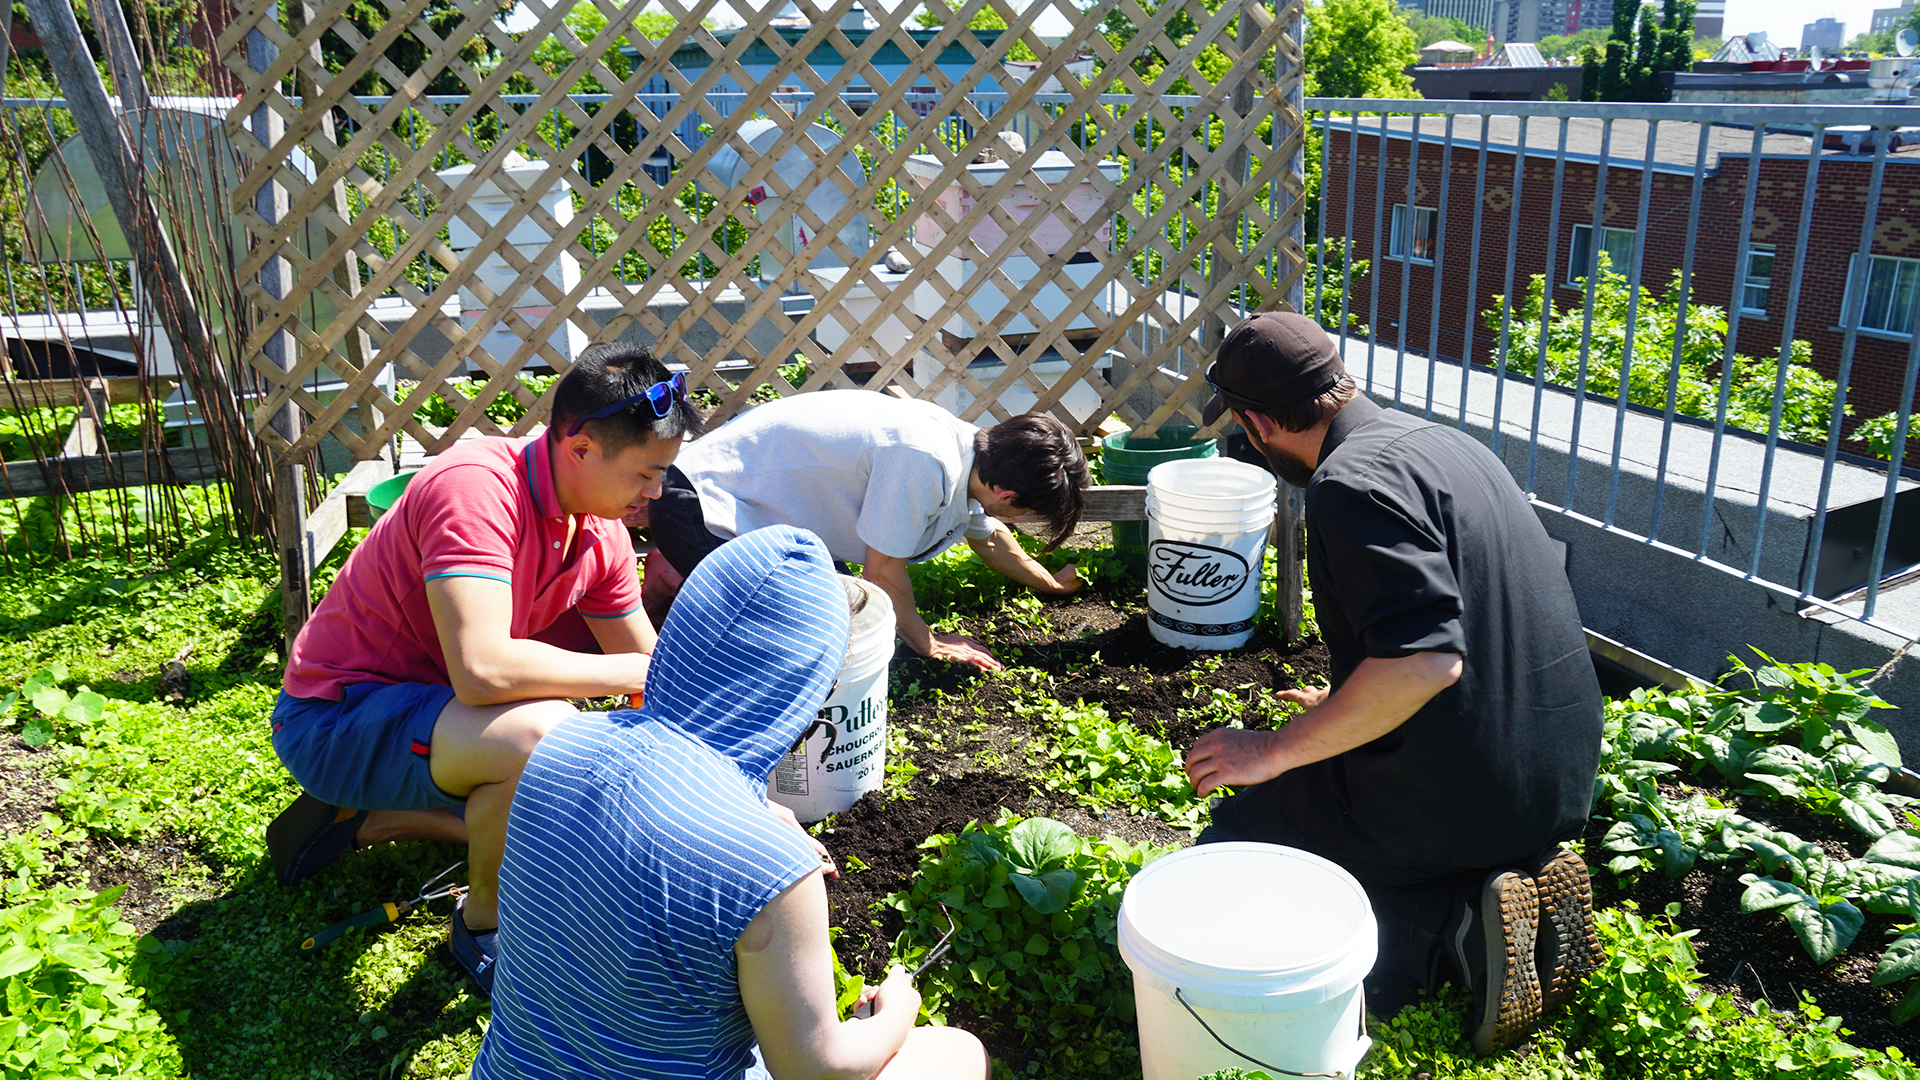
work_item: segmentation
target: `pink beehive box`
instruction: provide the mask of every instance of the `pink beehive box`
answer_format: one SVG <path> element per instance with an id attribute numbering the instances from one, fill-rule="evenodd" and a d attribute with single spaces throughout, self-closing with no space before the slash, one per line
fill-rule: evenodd
<path id="1" fill-rule="evenodd" d="M 1102 161 L 1067 193 L 1063 208 L 1075 219 L 1070 224 L 1056 211 L 1030 235 L 1029 241 L 1050 256 L 1067 246 L 1075 229 L 1098 216 L 1104 220 L 1078 251 L 1106 251 L 1111 245 L 1111 215 L 1102 211 L 1122 171 L 1118 161 Z M 951 227 L 972 212 L 977 202 L 973 194 L 955 182 L 931 196 L 938 209 L 921 213 L 914 224 L 914 242 L 929 251 L 945 244 Z M 1007 238 L 1006 230 L 990 215 L 970 229 L 971 245 L 963 244 L 951 251 L 961 259 L 972 259 L 975 246 L 983 256 L 992 252 Z M 1023 179 L 999 204 L 1014 221 L 1021 222 L 1040 208 L 1044 192 Z M 1076 162 L 1061 150 L 1044 151 L 1029 173 L 1049 188 L 1065 181 Z M 924 192 L 942 172 L 943 161 L 932 155 L 913 155 L 907 160 L 907 172 Z M 986 190 L 999 183 L 1008 167 L 1005 161 L 967 165 L 968 174 Z"/>

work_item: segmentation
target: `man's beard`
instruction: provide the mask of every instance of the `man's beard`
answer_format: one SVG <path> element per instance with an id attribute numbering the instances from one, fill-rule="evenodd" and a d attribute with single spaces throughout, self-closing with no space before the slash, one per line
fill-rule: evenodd
<path id="1" fill-rule="evenodd" d="M 1293 487 L 1305 489 L 1311 481 L 1314 471 L 1304 460 L 1282 449 L 1267 447 L 1256 442 L 1256 446 L 1260 449 L 1276 476 Z"/>

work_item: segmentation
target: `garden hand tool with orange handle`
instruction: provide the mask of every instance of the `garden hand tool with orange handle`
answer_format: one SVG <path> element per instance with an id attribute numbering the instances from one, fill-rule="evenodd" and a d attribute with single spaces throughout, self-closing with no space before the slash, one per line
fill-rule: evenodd
<path id="1" fill-rule="evenodd" d="M 463 859 L 429 879 L 412 898 L 396 902 L 388 902 L 379 907 L 334 924 L 303 940 L 298 948 L 303 955 L 315 956 L 320 948 L 344 936 L 353 930 L 395 922 L 425 902 L 446 897 L 457 897 L 464 892 L 464 886 L 449 884 L 435 888 L 436 884 L 463 865 Z"/>

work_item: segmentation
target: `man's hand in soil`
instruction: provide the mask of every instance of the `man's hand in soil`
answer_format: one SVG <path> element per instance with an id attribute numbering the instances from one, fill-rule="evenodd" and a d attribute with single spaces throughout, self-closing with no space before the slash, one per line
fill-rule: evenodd
<path id="1" fill-rule="evenodd" d="M 898 635 L 914 652 L 932 659 L 970 664 L 988 672 L 1000 670 L 1002 666 L 978 640 L 961 635 L 936 634 L 918 611 L 905 560 L 885 555 L 870 548 L 861 576 L 884 590 L 893 602 Z"/>
<path id="2" fill-rule="evenodd" d="M 1316 685 L 1290 688 L 1276 692 L 1275 696 L 1281 700 L 1298 704 L 1306 708 L 1313 708 L 1323 703 L 1331 693 L 1331 687 Z"/>
<path id="3" fill-rule="evenodd" d="M 986 672 L 1000 671 L 1003 666 L 977 639 L 962 635 L 932 634 L 930 651 L 926 654 L 931 659 L 970 664 Z"/>
<path id="4" fill-rule="evenodd" d="M 1188 752 L 1185 759 L 1185 771 L 1197 794 L 1204 798 L 1219 787 L 1257 784 L 1278 776 L 1286 770 L 1279 753 L 1282 748 L 1278 732 L 1220 728 L 1203 734 Z"/>
<path id="5" fill-rule="evenodd" d="M 1325 693 L 1316 704 L 1275 731 L 1250 731 L 1228 728 L 1212 730 L 1196 741 L 1186 758 L 1186 772 L 1197 793 L 1203 798 L 1219 786 L 1263 783 L 1298 767 L 1318 762 L 1371 742 L 1397 728 L 1435 696 L 1458 680 L 1464 663 L 1458 653 L 1422 652 L 1395 658 L 1370 657 L 1362 661 L 1336 692 Z M 1299 699 L 1303 704 L 1312 691 L 1302 691 Z"/>
<path id="6" fill-rule="evenodd" d="M 1084 584 L 1083 580 L 1079 577 L 1077 564 L 1069 564 L 1056 571 L 1051 575 L 1057 586 L 1055 595 L 1070 595 L 1079 591 Z"/>

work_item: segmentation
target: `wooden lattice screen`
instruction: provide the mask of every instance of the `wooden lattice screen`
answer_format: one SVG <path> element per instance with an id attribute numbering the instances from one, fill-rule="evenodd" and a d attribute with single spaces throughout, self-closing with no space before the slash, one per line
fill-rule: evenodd
<path id="1" fill-rule="evenodd" d="M 233 205 L 254 239 L 245 274 L 285 259 L 292 287 L 255 290 L 249 353 L 273 388 L 253 414 L 258 435 L 281 451 L 305 452 L 331 436 L 368 461 L 404 432 L 435 452 L 469 429 L 500 433 L 486 406 L 505 393 L 527 406 L 512 433 L 543 423 L 548 402 L 516 376 L 527 368 L 567 369 L 572 343 L 637 336 L 717 396 L 724 417 L 766 383 L 779 393 L 859 384 L 930 398 L 963 390 L 968 418 L 1007 415 L 1000 399 L 1016 387 L 1084 433 L 1114 414 L 1142 430 L 1198 417 L 1196 365 L 1241 308 L 1281 306 L 1302 276 L 1298 1 L 1161 3 L 968 1 L 935 33 L 913 25 L 913 2 L 874 12 L 877 28 L 847 29 L 856 2 L 797 3 L 799 22 L 736 3 L 744 30 L 702 30 L 714 3 L 663 3 L 680 28 L 658 43 L 631 28 L 644 4 L 591 0 L 606 26 L 584 41 L 564 19 L 572 8 L 526 0 L 539 25 L 510 34 L 493 0 L 383 0 L 387 18 L 369 34 L 349 19 L 352 1 L 245 0 L 219 47 L 246 87 L 228 127 L 255 162 Z M 1049 47 L 1032 29 L 1049 5 L 1073 23 L 1065 41 Z M 433 394 L 457 406 L 452 424 L 427 426 L 413 412 Z M 384 368 L 419 383 L 402 406 L 391 393 Z M 420 68 L 400 71 L 389 57 L 410 37 Z M 273 119 L 265 146 L 239 134 L 257 116 Z M 808 203 L 830 185 L 845 199 L 830 215 Z M 999 33 L 963 29 L 988 10 L 1008 25 Z M 321 61 L 323 39 L 351 58 L 337 73 Z M 267 184 L 285 189 L 280 213 L 261 213 Z M 800 355 L 809 361 L 798 387 L 780 373 Z M 477 392 L 447 385 L 470 372 L 487 381 Z M 973 165 L 990 146 L 1002 150 L 999 168 Z M 997 134 L 1009 126 L 1027 137 L 1021 150 Z M 499 219 L 481 211 L 482 196 L 508 208 Z M 397 302 L 410 318 L 377 319 Z M 608 97 L 576 93 L 591 78 Z M 785 248 L 788 221 L 805 247 Z M 1030 54 L 1017 79 L 1005 61 Z M 809 168 L 780 168 L 796 152 Z"/>

